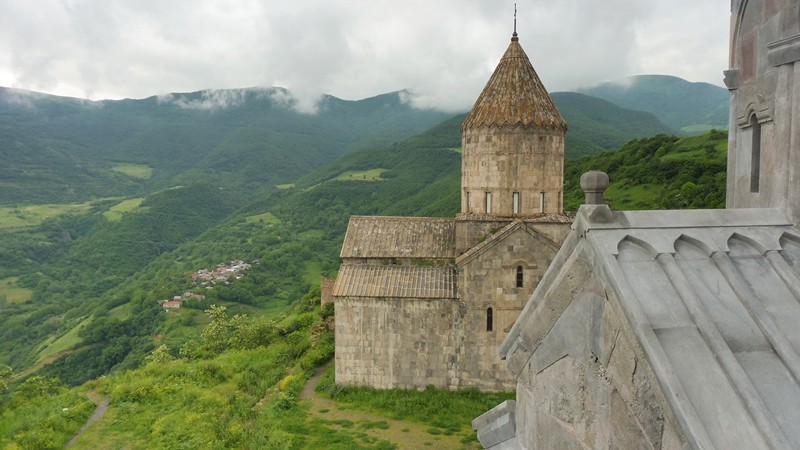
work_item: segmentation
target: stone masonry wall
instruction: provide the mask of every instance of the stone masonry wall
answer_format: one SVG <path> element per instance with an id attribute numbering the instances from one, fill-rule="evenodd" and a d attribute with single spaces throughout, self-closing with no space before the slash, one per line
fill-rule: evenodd
<path id="1" fill-rule="evenodd" d="M 509 224 L 511 220 L 505 219 L 489 219 L 477 220 L 474 218 L 456 220 L 455 230 L 456 238 L 456 254 L 460 255 L 477 245 L 493 232 Z M 559 221 L 553 220 L 552 222 L 542 221 L 533 222 L 525 221 L 526 226 L 545 236 L 554 242 L 559 243 L 563 242 L 570 230 L 571 221 Z M 556 216 L 563 220 L 564 216 Z"/>
<path id="2" fill-rule="evenodd" d="M 466 357 L 461 366 L 463 385 L 479 387 L 486 390 L 512 390 L 516 382 L 508 371 L 505 362 L 500 359 L 499 348 L 557 251 L 557 246 L 544 243 L 524 228 L 519 228 L 459 266 L 460 299 L 465 302 L 467 311 L 463 333 Z M 522 267 L 522 287 L 517 287 L 517 267 Z M 488 308 L 492 308 L 492 329 L 488 330 Z"/>
<path id="3" fill-rule="evenodd" d="M 628 448 L 683 449 L 687 444 L 660 390 L 658 382 L 647 360 L 639 348 L 615 298 L 606 299 L 604 291 L 592 276 L 574 297 L 519 371 L 517 388 L 516 409 L 517 439 L 522 448 L 554 448 L 582 450 L 588 448 Z"/>
<path id="4" fill-rule="evenodd" d="M 543 213 L 561 213 L 563 209 L 563 179 L 564 135 L 560 132 L 534 129 L 517 126 L 492 126 L 465 130 L 462 140 L 462 213 L 488 214 L 507 217 L 525 217 Z M 519 193 L 519 211 L 514 214 L 512 205 L 514 191 Z M 491 209 L 487 211 L 486 192 L 491 192 Z M 542 205 L 542 193 L 544 193 L 544 205 Z"/>
<path id="5" fill-rule="evenodd" d="M 727 208 L 766 207 L 786 207 L 795 223 L 800 222 L 800 191 L 797 187 L 800 176 L 800 60 L 800 17 L 796 0 L 770 0 L 755 2 L 735 1 L 732 6 L 732 26 L 730 70 L 726 71 L 725 82 L 731 94 L 729 137 L 727 199 Z M 754 171 L 754 157 L 757 162 L 755 173 L 759 173 L 757 187 L 751 184 Z M 761 149 L 753 155 L 755 146 Z"/>
<path id="6" fill-rule="evenodd" d="M 455 329 L 460 329 L 465 311 L 459 302 L 452 300 L 345 298 L 335 299 L 336 330 L 335 379 L 338 384 L 371 386 L 379 389 L 394 388 L 423 388 L 428 385 L 444 388 L 456 388 L 461 384 L 456 369 L 464 344 L 458 341 Z"/>

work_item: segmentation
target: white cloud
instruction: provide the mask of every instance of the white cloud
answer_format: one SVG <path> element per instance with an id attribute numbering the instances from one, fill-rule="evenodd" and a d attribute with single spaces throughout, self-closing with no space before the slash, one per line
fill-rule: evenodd
<path id="1" fill-rule="evenodd" d="M 409 88 L 415 105 L 456 110 L 469 109 L 508 44 L 512 26 L 513 1 L 465 0 L 407 1 L 305 0 L 278 2 L 263 0 L 140 0 L 133 2 L 118 0 L 0 0 L 0 84 L 84 98 L 140 98 L 158 94 L 251 86 L 282 86 L 290 89 L 294 106 L 312 113 L 321 94 L 330 94 L 347 99 L 357 99 Z M 679 75 L 692 81 L 718 82 L 727 59 L 727 8 L 717 0 L 561 0 L 557 1 L 533 0 L 519 4 L 518 28 L 521 43 L 550 91 L 570 89 L 636 73 L 661 73 Z M 200 107 L 230 100 L 210 98 L 193 106 Z"/>

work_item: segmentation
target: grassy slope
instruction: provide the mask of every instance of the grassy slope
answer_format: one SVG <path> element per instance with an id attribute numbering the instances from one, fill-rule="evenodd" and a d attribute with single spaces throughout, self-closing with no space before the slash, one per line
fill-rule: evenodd
<path id="1" fill-rule="evenodd" d="M 61 334 L 80 323 L 82 316 L 134 298 L 156 300 L 184 291 L 187 272 L 235 258 L 263 261 L 242 288 L 216 293 L 217 299 L 277 311 L 315 283 L 318 276 L 336 272 L 338 252 L 350 214 L 419 215 L 452 216 L 458 209 L 460 155 L 450 149 L 458 145 L 460 117 L 456 117 L 425 133 L 392 146 L 365 149 L 350 154 L 300 180 L 294 188 L 272 191 L 231 217 L 225 218 L 236 207 L 227 200 L 208 201 L 207 192 L 190 198 L 179 196 L 183 191 L 165 191 L 155 211 L 147 203 L 118 217 L 120 221 L 95 223 L 94 218 L 50 225 L 54 235 L 68 234 L 71 240 L 59 243 L 65 253 L 47 265 L 42 275 L 24 277 L 22 287 L 35 290 L 36 299 L 48 299 L 45 310 L 26 303 L 1 318 L 6 345 L 0 357 L 13 364 L 34 363 L 31 347 L 53 333 Z M 631 142 L 618 151 L 566 162 L 565 208 L 575 210 L 583 199 L 577 183 L 581 174 L 592 167 L 607 170 L 613 182 L 607 194 L 615 209 L 671 208 L 721 206 L 724 198 L 725 133 L 698 137 L 677 139 L 664 136 Z M 380 167 L 382 180 L 342 179 L 342 174 L 373 173 Z M 111 202 L 97 211 L 108 213 L 120 204 Z M 76 300 L 84 300 L 80 309 L 64 308 Z M 41 319 L 55 316 L 60 319 L 48 322 Z M 177 213 L 180 220 L 164 220 Z M 89 280 L 81 276 L 87 272 L 94 274 Z M 24 262 L 23 248 L 17 259 Z M 43 249 L 46 257 L 55 251 Z M 76 278 L 80 283 L 63 283 Z"/>
<path id="2" fill-rule="evenodd" d="M 161 350 L 153 353 L 151 362 L 138 369 L 113 375 L 70 389 L 34 378 L 11 388 L 11 395 L 0 402 L 0 444 L 5 448 L 61 448 L 92 412 L 90 398 L 110 397 L 110 407 L 76 443 L 74 448 L 172 448 L 189 446 L 193 448 L 280 448 L 391 449 L 404 442 L 403 433 L 424 431 L 431 446 L 438 441 L 455 442 L 441 448 L 477 448 L 469 423 L 472 418 L 510 395 L 506 394 L 482 394 L 474 390 L 452 392 L 433 390 L 418 391 L 339 388 L 331 385 L 329 376 L 320 386 L 321 395 L 332 396 L 336 408 L 369 412 L 376 420 L 355 419 L 354 415 L 330 410 L 309 412 L 309 403 L 300 400 L 302 388 L 313 372 L 331 358 L 333 350 L 333 334 L 327 325 L 326 315 L 319 309 L 318 291 L 298 302 L 291 312 L 276 320 L 253 320 L 215 313 L 202 335 L 185 348 L 180 359 Z M 413 424 L 382 438 L 370 433 L 369 429 L 390 427 L 388 421 L 399 420 Z"/>
<path id="3" fill-rule="evenodd" d="M 621 210 L 638 209 L 724 208 L 726 183 L 727 133 L 723 131 L 712 131 L 699 136 L 677 138 L 663 135 L 631 141 L 617 151 L 591 156 L 568 162 L 565 171 L 565 208 L 575 210 L 583 201 L 583 194 L 579 186 L 580 175 L 589 170 L 604 170 L 612 181 L 605 196 L 612 208 Z"/>

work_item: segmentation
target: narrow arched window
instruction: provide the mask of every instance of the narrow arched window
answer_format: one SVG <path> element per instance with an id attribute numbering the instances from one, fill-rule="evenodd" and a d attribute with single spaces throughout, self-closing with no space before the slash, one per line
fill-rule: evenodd
<path id="1" fill-rule="evenodd" d="M 752 134 L 751 157 L 750 191 L 753 193 L 759 192 L 760 176 L 760 161 L 761 139 L 761 126 L 756 115 L 754 113 L 750 119 L 751 130 Z"/>
<path id="2" fill-rule="evenodd" d="M 486 312 L 486 331 L 493 331 L 493 308 L 489 307 Z"/>
<path id="3" fill-rule="evenodd" d="M 516 287 L 519 288 L 523 287 L 523 279 L 524 281 L 523 272 L 523 267 L 521 266 L 517 266 L 516 271 Z"/>
<path id="4" fill-rule="evenodd" d="M 485 195 L 485 212 L 490 215 L 492 208 L 492 196 L 491 192 L 486 192 Z"/>
<path id="5" fill-rule="evenodd" d="M 515 214 L 519 214 L 520 212 L 520 193 L 518 192 L 513 192 L 512 195 L 512 213 Z"/>

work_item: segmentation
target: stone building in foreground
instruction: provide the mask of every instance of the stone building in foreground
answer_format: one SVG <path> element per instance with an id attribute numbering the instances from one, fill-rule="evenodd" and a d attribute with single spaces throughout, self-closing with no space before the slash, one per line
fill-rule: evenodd
<path id="1" fill-rule="evenodd" d="M 616 212 L 603 205 L 602 192 L 609 182 L 603 173 L 590 172 L 581 180 L 588 199 L 579 210 L 569 235 L 499 350 L 516 382 L 516 401 L 505 402 L 472 422 L 484 447 L 494 449 L 800 449 L 800 198 L 800 0 L 736 0 L 732 1 L 730 70 L 726 71 L 726 83 L 731 92 L 727 206 L 726 210 Z"/>
<path id="2" fill-rule="evenodd" d="M 342 264 L 333 291 L 336 319 L 336 382 L 381 388 L 437 386 L 443 388 L 476 387 L 489 390 L 510 390 L 515 385 L 497 351 L 568 232 L 571 218 L 563 213 L 563 167 L 566 124 L 534 70 L 515 33 L 503 57 L 462 125 L 462 164 L 461 213 L 454 218 L 400 217 L 351 217 L 341 254 Z"/>

